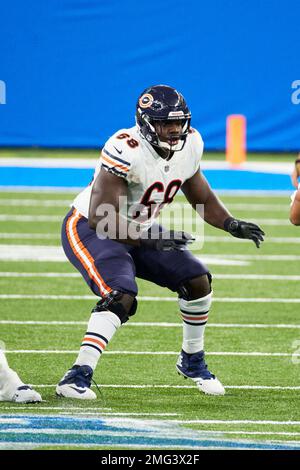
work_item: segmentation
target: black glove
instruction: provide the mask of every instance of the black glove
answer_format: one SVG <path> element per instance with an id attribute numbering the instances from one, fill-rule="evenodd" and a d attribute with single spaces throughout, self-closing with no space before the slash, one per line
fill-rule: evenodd
<path id="1" fill-rule="evenodd" d="M 181 251 L 185 250 L 187 244 L 192 243 L 195 239 L 194 237 L 186 232 L 170 230 L 171 231 L 159 232 L 158 238 L 154 239 L 148 238 L 140 238 L 141 246 L 155 250 L 166 251 L 176 250 Z M 145 235 L 149 236 L 149 232 L 148 234 L 147 231 Z"/>
<path id="2" fill-rule="evenodd" d="M 224 229 L 229 232 L 233 236 L 239 238 L 254 240 L 253 241 L 258 249 L 261 242 L 264 241 L 263 235 L 266 234 L 256 224 L 250 223 L 230 217 L 225 220 L 224 225 Z"/>

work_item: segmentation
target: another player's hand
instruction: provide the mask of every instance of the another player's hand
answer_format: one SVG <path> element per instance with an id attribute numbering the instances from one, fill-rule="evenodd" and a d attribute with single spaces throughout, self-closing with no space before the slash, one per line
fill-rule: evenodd
<path id="1" fill-rule="evenodd" d="M 300 153 L 298 157 L 295 161 L 295 163 L 293 171 L 291 175 L 292 182 L 294 187 L 297 188 L 298 188 L 298 179 L 300 175 Z"/>
<path id="2" fill-rule="evenodd" d="M 254 240 L 253 241 L 259 249 L 260 243 L 264 241 L 263 237 L 265 234 L 258 225 L 229 217 L 229 218 L 225 220 L 224 225 L 224 229 L 229 232 L 233 236 L 238 238 Z"/>
<path id="3" fill-rule="evenodd" d="M 195 239 L 194 237 L 186 232 L 170 230 L 171 231 L 159 232 L 159 238 L 140 238 L 141 246 L 142 246 L 156 250 L 162 251 L 166 251 L 177 250 L 181 251 L 186 249 L 186 245 L 193 242 Z"/>

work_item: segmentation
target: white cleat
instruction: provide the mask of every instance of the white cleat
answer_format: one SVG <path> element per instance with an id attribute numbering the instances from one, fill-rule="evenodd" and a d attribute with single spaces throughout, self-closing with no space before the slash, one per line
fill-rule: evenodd
<path id="1" fill-rule="evenodd" d="M 85 387 L 78 387 L 74 384 L 75 385 L 68 384 L 64 384 L 66 385 L 57 385 L 56 390 L 56 395 L 60 397 L 68 398 L 85 400 L 89 400 L 96 399 L 97 397 L 95 393 L 90 389 Z"/>
<path id="2" fill-rule="evenodd" d="M 223 386 L 219 380 L 208 370 L 204 358 L 204 350 L 193 354 L 189 354 L 182 350 L 179 355 L 178 360 L 176 366 L 178 373 L 184 377 L 192 380 L 197 386 L 199 390 L 206 394 L 211 395 L 225 395 L 225 390 Z"/>
<path id="3" fill-rule="evenodd" d="M 18 387 L 11 401 L 18 403 L 37 403 L 42 402 L 42 398 L 40 394 L 33 389 L 28 385 L 23 385 L 19 387 Z"/>
<path id="4" fill-rule="evenodd" d="M 76 365 L 69 369 L 65 375 L 59 383 L 56 388 L 56 395 L 60 397 L 85 400 L 91 400 L 97 398 L 96 394 L 90 389 L 93 372 L 92 368 L 86 365 L 80 366 Z"/>
<path id="5" fill-rule="evenodd" d="M 225 394 L 225 390 L 223 386 L 219 380 L 215 377 L 213 380 L 213 378 L 209 379 L 192 379 L 196 384 L 199 390 L 208 395 L 223 395 Z"/>
<path id="6" fill-rule="evenodd" d="M 10 368 L 8 364 L 3 351 L 0 351 L 0 401 L 4 401 L 20 403 L 32 403 L 41 402 L 42 398 L 40 394 L 34 390 L 28 385 L 24 384 L 16 372 Z"/>

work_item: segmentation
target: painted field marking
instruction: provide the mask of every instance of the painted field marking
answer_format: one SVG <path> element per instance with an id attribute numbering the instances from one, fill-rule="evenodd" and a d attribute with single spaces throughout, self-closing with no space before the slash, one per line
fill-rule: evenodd
<path id="1" fill-rule="evenodd" d="M 0 221 L 4 221 L 27 222 L 62 222 L 65 215 L 45 215 L 47 214 L 39 215 L 22 214 L 17 215 L 7 214 L 0 214 Z M 273 219 L 269 218 L 256 218 L 252 220 L 252 222 L 265 225 L 272 226 L 291 226 L 291 224 L 288 218 Z M 174 223 L 178 222 L 182 223 L 182 218 L 175 218 L 177 217 L 171 219 Z M 195 221 L 195 218 L 184 218 L 185 222 L 187 223 Z M 168 215 L 164 213 L 164 219 Z"/>
<path id="2" fill-rule="evenodd" d="M 207 236 L 205 234 L 203 238 L 199 237 L 196 237 L 197 241 L 200 241 L 204 240 L 204 243 L 213 243 L 217 242 L 222 243 L 236 243 L 236 239 L 234 237 L 226 236 Z M 272 243 L 289 244 L 293 243 L 298 244 L 300 243 L 300 238 L 298 237 L 270 237 L 266 236 L 265 239 L 265 243 Z M 245 243 L 249 243 L 249 240 L 244 239 L 240 239 L 239 242 Z"/>
<path id="3" fill-rule="evenodd" d="M 101 388 L 132 389 L 195 389 L 195 385 L 165 385 L 145 384 L 141 385 L 131 384 L 100 384 Z M 277 386 L 255 385 L 225 385 L 225 389 L 250 390 L 287 390 L 296 391 L 300 390 L 300 386 Z M 55 388 L 57 384 L 36 384 L 31 387 L 38 388 Z M 29 405 L 23 408 L 26 409 L 32 409 L 36 409 L 36 404 L 31 408 L 29 408 Z M 20 407 L 16 406 L 16 409 L 20 409 Z M 7 409 L 11 409 L 13 407 L 7 407 Z M 5 408 L 0 407 L 1 410 Z M 96 387 L 93 384 L 92 387 Z M 44 407 L 40 408 L 44 410 Z"/>
<path id="4" fill-rule="evenodd" d="M 259 435 L 264 436 L 264 435 L 268 436 L 270 435 L 279 436 L 288 436 L 295 437 L 300 436 L 300 432 L 294 432 L 274 431 L 248 431 L 244 430 L 236 431 L 229 431 L 225 429 L 221 430 L 206 430 L 204 429 L 205 434 L 223 434 L 240 435 L 238 434 L 245 435 Z"/>
<path id="5" fill-rule="evenodd" d="M 0 272 L 0 277 L 14 277 L 18 278 L 21 277 L 30 278 L 34 277 L 39 278 L 43 277 L 58 278 L 64 277 L 65 278 L 82 278 L 81 274 L 79 273 L 70 273 L 48 272 L 43 272 L 39 273 L 37 272 L 33 273 L 19 272 Z"/>
<path id="6" fill-rule="evenodd" d="M 0 299 L 13 300 L 23 299 L 40 300 L 94 300 L 98 297 L 91 295 L 58 295 L 36 294 L 29 295 L 21 294 L 1 294 Z M 215 297 L 213 302 L 228 303 L 290 303 L 295 304 L 300 303 L 300 298 L 246 298 L 224 297 Z M 142 301 L 170 302 L 178 301 L 176 297 L 139 296 L 138 295 L 137 300 Z"/>
<path id="7" fill-rule="evenodd" d="M 179 424 L 226 424 L 248 424 L 271 425 L 281 425 L 292 426 L 296 425 L 296 426 L 300 425 L 300 421 L 290 421 L 256 420 L 216 420 L 218 419 L 212 420 L 206 420 L 196 419 L 194 420 L 172 420 L 172 422 Z"/>
<path id="8" fill-rule="evenodd" d="M 40 407 L 39 411 L 47 410 L 48 411 L 60 411 L 64 413 L 69 413 L 78 414 L 78 411 L 81 411 L 82 413 L 86 413 L 90 412 L 100 414 L 104 416 L 143 416 L 166 417 L 181 416 L 181 413 L 174 413 L 144 412 L 146 413 L 140 412 L 118 412 L 104 411 L 100 408 L 96 408 L 74 407 Z M 0 407 L 0 411 L 3 410 L 16 410 L 20 409 L 27 410 L 36 410 L 36 407 L 30 407 L 32 408 L 24 407 L 20 407 L 16 406 L 14 407 Z M 19 423 L 16 419 L 14 422 Z M 108 408 L 104 410 L 109 410 Z"/>
<path id="9" fill-rule="evenodd" d="M 27 424 L 28 422 L 25 417 L 23 418 L 12 418 L 14 417 L 4 418 L 0 417 L 0 424 Z M 0 409 L 6 409 L 1 407 Z M 17 407 L 16 408 L 17 410 Z"/>
<path id="10" fill-rule="evenodd" d="M 245 274 L 241 273 L 239 274 L 213 274 L 214 279 L 227 280 L 227 279 L 246 280 L 261 280 L 284 281 L 300 281 L 300 275 L 291 275 L 271 274 L 273 275 L 265 274 Z M 82 278 L 81 273 L 71 273 L 49 272 L 8 272 L 0 272 L 0 277 L 13 277 L 20 278 L 18 277 L 33 278 L 49 278 L 47 277 L 54 278 Z"/>
<path id="11" fill-rule="evenodd" d="M 35 239 L 42 239 L 59 240 L 60 238 L 60 234 L 37 233 L 18 233 L 0 232 L 0 239 L 22 239 L 26 240 Z"/>
<path id="12" fill-rule="evenodd" d="M 83 423 L 81 416 L 66 417 L 54 415 L 26 415 L 26 424 L 22 426 L 12 424 L 6 430 L 4 422 L 1 426 L 1 434 L 7 441 L 13 444 L 17 444 L 21 441 L 32 444 L 57 444 L 73 445 L 72 436 L 77 435 L 75 443 L 84 445 L 95 444 L 107 444 L 107 438 L 113 439 L 115 444 L 122 444 L 126 446 L 134 444 L 145 444 L 145 437 L 147 437 L 146 444 L 161 447 L 168 445 L 177 445 L 201 448 L 252 448 L 267 449 L 286 448 L 290 442 L 272 441 L 254 442 L 243 440 L 233 440 L 218 438 L 211 439 L 203 430 L 193 430 L 176 425 L 193 423 L 206 424 L 268 424 L 299 425 L 299 421 L 224 420 L 187 420 L 173 419 L 164 421 L 146 420 L 122 417 L 86 418 Z M 66 435 L 66 440 L 62 442 L 60 435 Z M 299 442 L 291 444 L 298 449 Z M 2 418 L 11 418 L 6 415 L 1 415 Z M 138 442 L 141 437 L 143 442 Z"/>
<path id="13" fill-rule="evenodd" d="M 25 207 L 23 206 L 34 207 L 66 207 L 66 208 L 70 206 L 73 200 L 57 199 L 16 199 L 0 198 L 0 206 L 16 206 L 16 207 L 20 206 Z M 276 205 L 273 206 L 276 207 Z"/>
<path id="14" fill-rule="evenodd" d="M 0 244 L 0 260 L 17 261 L 23 260 L 34 261 L 56 261 L 69 263 L 63 251 L 62 247 L 58 246 L 39 245 Z M 266 255 L 262 254 L 258 255 L 247 255 L 231 253 L 224 254 L 212 254 L 208 255 L 202 254 L 197 255 L 198 258 L 207 264 L 234 265 L 247 265 L 251 262 L 256 260 L 262 263 L 267 261 L 278 262 L 286 262 L 284 261 L 297 262 L 300 260 L 300 255 L 293 254 L 283 255 Z"/>
<path id="15" fill-rule="evenodd" d="M 214 328 L 255 328 L 270 329 L 274 328 L 285 329 L 300 329 L 300 324 L 249 324 L 227 323 L 208 323 L 205 327 Z M 0 324 L 9 325 L 30 325 L 34 326 L 43 325 L 48 326 L 46 325 L 54 326 L 52 325 L 76 326 L 87 325 L 87 321 L 51 321 L 19 320 L 0 320 Z M 123 324 L 123 327 L 153 327 L 166 328 L 175 327 L 182 328 L 182 323 L 154 322 L 131 322 Z"/>
<path id="16" fill-rule="evenodd" d="M 60 222 L 64 219 L 64 215 L 59 216 L 53 215 L 18 215 L 0 214 L 0 221 L 5 221 L 26 222 Z"/>
<path id="17" fill-rule="evenodd" d="M 0 198 L 0 206 L 10 206 L 47 207 L 68 207 L 72 204 L 72 200 L 60 199 L 35 199 L 31 198 L 23 199 L 16 199 Z M 273 204 L 263 204 L 231 203 L 226 203 L 226 206 L 230 209 L 234 210 L 249 211 L 260 211 L 283 212 L 289 210 L 289 202 L 286 204 L 276 204 L 276 202 Z M 176 207 L 180 208 L 180 204 L 175 203 L 171 207 Z"/>
<path id="18" fill-rule="evenodd" d="M 288 226 L 292 227 L 292 225 L 288 218 L 288 212 L 287 210 L 286 217 L 287 218 L 255 218 L 251 218 L 251 222 L 264 226 Z M 163 223 L 170 222 L 174 223 L 174 224 L 178 223 L 182 224 L 183 219 L 185 223 L 193 225 L 192 224 L 196 221 L 195 216 L 194 218 L 188 217 L 184 217 L 184 219 L 180 217 L 172 217 L 172 212 L 170 216 L 170 218 L 167 213 L 164 212 L 162 217 L 158 218 L 158 221 Z M 197 219 L 198 223 L 204 223 L 204 221 Z"/>
<path id="19" fill-rule="evenodd" d="M 213 356 L 235 356 L 258 357 L 283 357 L 300 356 L 300 353 L 291 353 L 275 352 L 271 353 L 267 352 L 220 352 L 214 351 L 216 352 L 207 352 L 206 355 Z M 178 351 L 122 351 L 114 350 L 112 351 L 106 351 L 105 354 L 108 355 L 153 355 L 155 356 L 178 355 Z M 5 350 L 6 354 L 67 354 L 74 354 L 78 353 L 78 350 Z"/>
<path id="20" fill-rule="evenodd" d="M 19 240 L 41 239 L 60 240 L 60 234 L 28 233 L 16 233 L 0 232 L 0 239 L 21 239 Z M 204 235 L 204 237 L 196 237 L 196 241 L 204 241 L 204 243 L 213 243 L 217 242 L 222 243 L 249 243 L 249 240 L 239 239 L 238 242 L 235 238 L 228 236 L 212 236 Z M 271 237 L 265 236 L 265 242 L 269 243 L 273 243 L 288 244 L 293 243 L 298 244 L 300 241 L 298 237 Z M 56 244 L 52 246 L 57 246 Z"/>
<path id="21" fill-rule="evenodd" d="M 254 212 L 261 211 L 280 212 L 284 212 L 289 210 L 290 199 L 287 199 L 287 203 L 285 204 L 277 204 L 276 202 L 273 204 L 267 204 L 261 203 L 263 204 L 256 203 L 258 204 L 236 203 L 225 203 L 227 208 L 232 209 L 230 210 L 251 211 L 256 211 Z"/>
<path id="22" fill-rule="evenodd" d="M 228 258 L 232 260 L 260 261 L 262 262 L 269 261 L 275 262 L 294 261 L 300 261 L 300 255 L 279 255 L 281 254 L 273 255 L 263 255 L 265 254 L 257 255 L 252 255 L 236 254 L 234 253 L 230 254 L 225 254 L 219 255 L 221 254 L 217 254 L 203 255 L 197 257 L 207 263 L 206 259 L 212 259 L 217 258 L 226 259 Z"/>

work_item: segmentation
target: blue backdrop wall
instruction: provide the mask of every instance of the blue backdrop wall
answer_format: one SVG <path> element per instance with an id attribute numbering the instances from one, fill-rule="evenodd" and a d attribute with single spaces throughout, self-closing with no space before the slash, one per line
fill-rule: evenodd
<path id="1" fill-rule="evenodd" d="M 193 114 L 193 125 L 202 133 L 207 149 L 224 149 L 226 115 L 240 112 L 248 118 L 248 148 L 252 150 L 298 150 L 300 146 L 300 103 L 299 36 L 300 1 L 293 0 L 192 0 L 188 2 L 173 0 L 153 0 L 149 2 L 133 0 L 0 0 L 0 79 L 1 83 L 0 110 L 0 145 L 4 146 L 97 147 L 102 145 L 109 136 L 119 128 L 133 125 L 136 98 L 145 87 L 158 83 L 165 83 L 178 88 L 186 97 Z"/>

